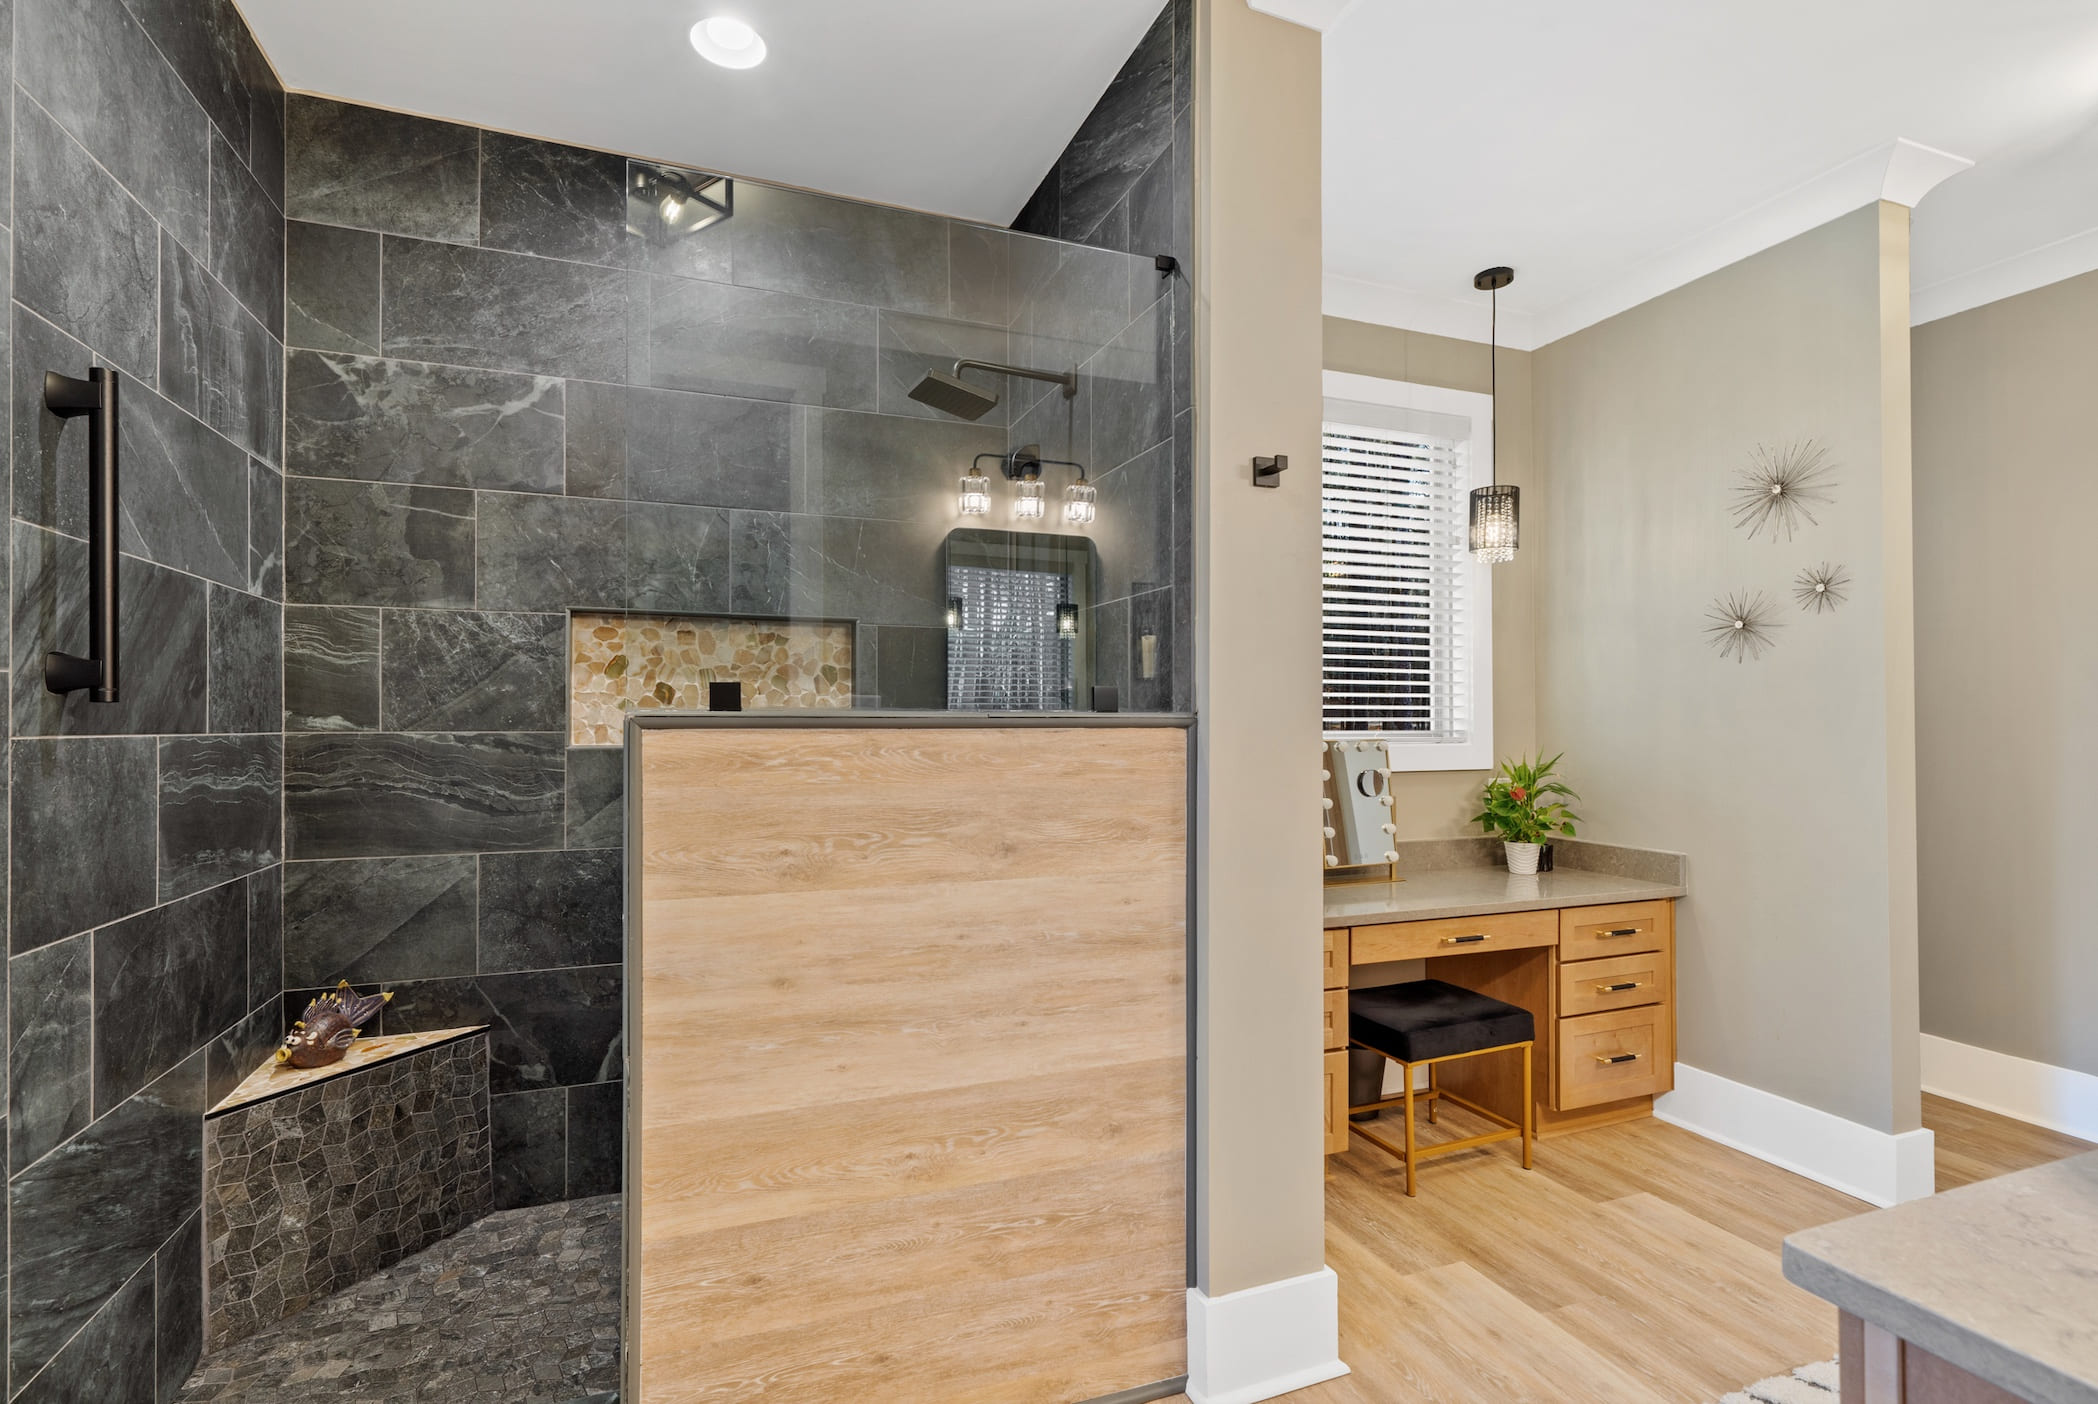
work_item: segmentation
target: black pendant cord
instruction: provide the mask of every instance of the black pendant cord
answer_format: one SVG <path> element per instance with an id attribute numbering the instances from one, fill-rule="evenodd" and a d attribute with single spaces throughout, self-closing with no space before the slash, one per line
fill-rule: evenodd
<path id="1" fill-rule="evenodd" d="M 1497 472 L 1499 444 L 1497 430 L 1497 306 L 1498 286 L 1490 290 L 1490 439 L 1491 443 L 1490 460 L 1490 486 L 1498 486 Z"/>

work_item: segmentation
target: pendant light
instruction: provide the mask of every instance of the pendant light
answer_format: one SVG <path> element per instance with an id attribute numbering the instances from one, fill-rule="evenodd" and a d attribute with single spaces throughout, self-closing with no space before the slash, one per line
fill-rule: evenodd
<path id="1" fill-rule="evenodd" d="M 1490 485 L 1474 489 L 1470 495 L 1469 544 L 1474 559 L 1483 564 L 1498 564 L 1512 560 L 1519 542 L 1519 489 L 1514 485 L 1499 485 L 1497 475 L 1498 439 L 1495 435 L 1490 466 Z M 1476 289 L 1489 292 L 1491 298 L 1490 345 L 1490 424 L 1497 430 L 1497 291 L 1511 284 L 1515 275 L 1511 267 L 1497 266 L 1478 273 L 1473 281 Z"/>

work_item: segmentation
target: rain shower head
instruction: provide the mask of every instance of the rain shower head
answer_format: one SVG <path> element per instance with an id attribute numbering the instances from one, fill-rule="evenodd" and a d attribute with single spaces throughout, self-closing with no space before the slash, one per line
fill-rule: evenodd
<path id="1" fill-rule="evenodd" d="M 979 420 L 1000 402 L 996 393 L 969 383 L 952 374 L 935 370 L 930 372 L 908 393 L 911 398 L 949 415 L 969 421 Z"/>
<path id="2" fill-rule="evenodd" d="M 929 371 L 909 393 L 910 397 L 944 413 L 969 421 L 979 420 L 999 403 L 999 394 L 960 378 L 964 370 L 980 370 L 1011 377 L 1020 377 L 1061 385 L 1065 399 L 1076 397 L 1077 389 L 1077 372 L 1049 372 L 1023 367 L 971 360 L 956 361 L 952 372 Z"/>

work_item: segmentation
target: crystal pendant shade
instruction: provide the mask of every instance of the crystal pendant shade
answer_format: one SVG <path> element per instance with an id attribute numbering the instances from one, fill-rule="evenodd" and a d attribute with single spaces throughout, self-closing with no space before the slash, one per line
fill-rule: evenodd
<path id="1" fill-rule="evenodd" d="M 1018 483 L 1013 506 L 1013 517 L 1019 520 L 1041 520 L 1045 517 L 1046 505 L 1042 482 L 1038 479 L 1025 479 Z"/>
<path id="2" fill-rule="evenodd" d="M 961 476 L 959 509 L 962 516 L 987 516 L 990 509 L 990 485 L 987 477 L 973 471 Z"/>
<path id="3" fill-rule="evenodd" d="M 1080 480 L 1069 485 L 1065 490 L 1064 514 L 1066 522 L 1073 526 L 1087 526 L 1095 520 L 1097 508 L 1097 489 L 1087 482 Z"/>
<path id="4" fill-rule="evenodd" d="M 1513 559 L 1519 543 L 1519 489 L 1514 485 L 1497 485 L 1475 488 L 1470 495 L 1469 542 L 1471 553 L 1478 562 L 1485 564 L 1505 563 Z"/>

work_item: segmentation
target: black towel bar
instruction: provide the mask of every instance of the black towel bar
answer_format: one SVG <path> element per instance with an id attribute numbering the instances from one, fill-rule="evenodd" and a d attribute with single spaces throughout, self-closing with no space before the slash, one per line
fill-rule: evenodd
<path id="1" fill-rule="evenodd" d="M 108 368 L 93 367 L 85 380 L 47 371 L 43 396 L 48 411 L 61 418 L 87 417 L 89 462 L 90 656 L 84 657 L 53 651 L 45 655 L 46 690 L 61 695 L 91 688 L 94 702 L 118 702 L 118 473 L 118 373 Z"/>

